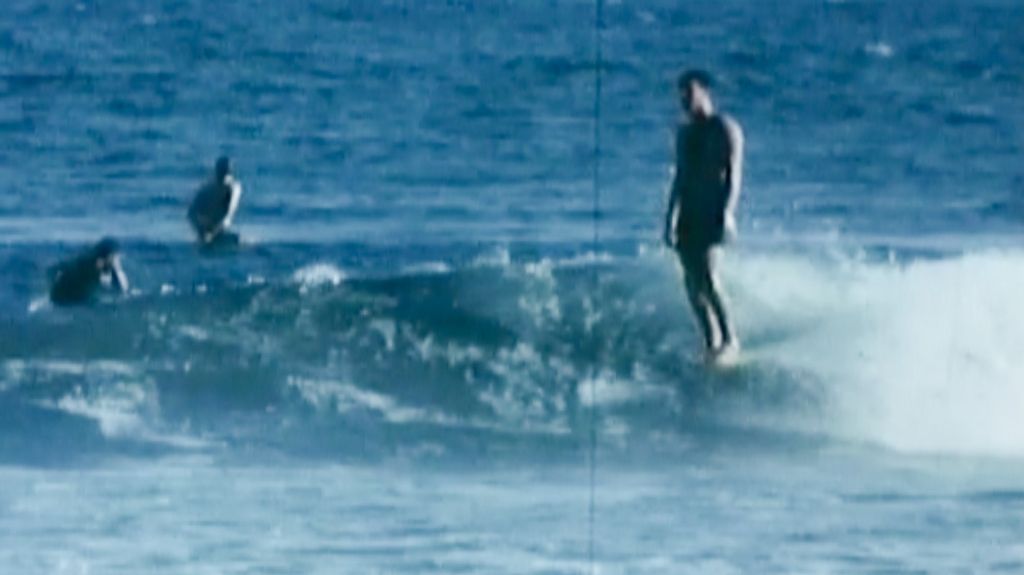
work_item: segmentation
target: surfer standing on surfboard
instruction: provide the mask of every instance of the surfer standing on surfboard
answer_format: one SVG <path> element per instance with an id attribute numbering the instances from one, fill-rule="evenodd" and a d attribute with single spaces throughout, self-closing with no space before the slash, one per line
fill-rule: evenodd
<path id="1" fill-rule="evenodd" d="M 736 356 L 739 350 L 739 341 L 729 320 L 715 268 L 720 246 L 736 234 L 734 211 L 740 194 L 743 158 L 743 136 L 739 124 L 731 117 L 715 112 L 710 92 L 712 80 L 708 73 L 700 70 L 689 70 L 679 76 L 678 87 L 682 108 L 690 120 L 678 128 L 676 140 L 676 157 L 674 178 L 671 187 L 663 241 L 676 252 L 684 272 L 687 295 L 702 332 L 708 360 L 714 362 L 723 361 Z"/>

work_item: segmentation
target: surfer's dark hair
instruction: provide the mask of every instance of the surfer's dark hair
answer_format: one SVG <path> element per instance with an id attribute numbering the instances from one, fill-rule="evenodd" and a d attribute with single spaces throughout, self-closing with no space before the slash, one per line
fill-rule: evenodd
<path id="1" fill-rule="evenodd" d="M 118 241 L 111 237 L 103 237 L 100 242 L 99 241 L 93 249 L 96 258 L 108 258 L 120 251 L 120 246 Z"/>
<path id="2" fill-rule="evenodd" d="M 691 69 L 685 71 L 679 75 L 677 84 L 679 89 L 684 89 L 693 82 L 706 89 L 710 89 L 713 85 L 713 79 L 710 73 L 704 70 L 698 69 Z"/>
<path id="3" fill-rule="evenodd" d="M 215 172 L 218 177 L 223 177 L 231 172 L 231 161 L 229 157 L 225 156 L 222 156 L 217 159 L 215 166 Z"/>

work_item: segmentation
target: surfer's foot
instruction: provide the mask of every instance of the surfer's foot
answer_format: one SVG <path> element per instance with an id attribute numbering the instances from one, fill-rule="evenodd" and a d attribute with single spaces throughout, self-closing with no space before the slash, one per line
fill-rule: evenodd
<path id="1" fill-rule="evenodd" d="M 707 359 L 708 363 L 717 365 L 728 364 L 737 360 L 739 356 L 740 348 L 739 341 L 734 338 L 718 346 L 707 351 Z"/>

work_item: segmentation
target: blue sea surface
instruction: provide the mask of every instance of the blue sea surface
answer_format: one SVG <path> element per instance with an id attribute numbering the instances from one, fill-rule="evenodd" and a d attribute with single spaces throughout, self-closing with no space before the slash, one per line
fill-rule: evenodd
<path id="1" fill-rule="evenodd" d="M 0 573 L 1024 573 L 1024 302 L 1024 7 L 1016 0 L 607 1 L 597 30 L 594 3 L 579 0 L 214 2 L 159 0 L 55 2 L 8 0 L 0 21 Z M 746 131 L 746 159 L 738 238 L 725 252 L 721 276 L 746 351 L 734 370 L 705 368 L 675 259 L 659 243 L 679 114 L 675 75 L 692 66 L 715 74 L 714 101 Z M 81 308 L 55 308 L 47 302 L 47 269 L 106 235 L 120 238 L 132 292 Z M 186 205 L 221 153 L 231 156 L 245 191 L 234 224 L 243 241 L 237 249 L 199 251 L 185 219 Z"/>

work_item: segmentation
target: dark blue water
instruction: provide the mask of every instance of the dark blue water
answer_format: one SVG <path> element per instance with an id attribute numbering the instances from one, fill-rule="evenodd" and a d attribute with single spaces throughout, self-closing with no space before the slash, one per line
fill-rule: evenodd
<path id="1" fill-rule="evenodd" d="M 592 147 L 592 6 L 588 3 L 429 3 L 425 7 L 399 2 L 208 5 L 199 2 L 67 3 L 12 2 L 0 24 L 0 125 L 3 135 L 3 240 L 15 242 L 91 239 L 99 231 L 166 242 L 185 240 L 181 206 L 218 152 L 233 155 L 248 192 L 239 224 L 263 241 L 360 242 L 397 245 L 537 240 L 570 243 L 590 238 Z M 1014 2 L 795 2 L 769 5 L 734 2 L 610 4 L 605 15 L 602 182 L 605 239 L 648 240 L 660 215 L 676 110 L 673 77 L 683 66 L 704 66 L 719 76 L 719 105 L 742 121 L 749 139 L 744 227 L 908 236 L 930 233 L 1016 233 L 1021 227 L 1022 142 L 1020 9 Z"/>
<path id="2" fill-rule="evenodd" d="M 593 424 L 606 490 L 598 492 L 597 555 L 604 572 L 1018 571 L 1023 560 L 1009 543 L 1019 530 L 1023 389 L 1024 177 L 1024 8 L 1012 1 L 609 2 L 604 10 L 601 111 L 595 118 L 594 4 L 586 2 L 252 2 L 243 4 L 160 1 L 52 3 L 12 0 L 0 14 L 0 452 L 7 499 L 0 498 L 0 560 L 24 573 L 242 571 L 259 566 L 291 572 L 586 572 L 586 458 Z M 748 359 L 733 372 L 704 370 L 674 260 L 657 246 L 678 116 L 674 77 L 686 67 L 705 67 L 716 75 L 715 101 L 744 126 L 747 156 L 738 240 L 722 269 Z M 76 310 L 46 305 L 46 268 L 105 235 L 120 237 L 133 293 Z M 245 190 L 235 224 L 244 241 L 239 249 L 200 254 L 185 221 L 187 202 L 220 153 L 232 156 Z M 283 534 L 275 547 L 204 548 L 202 540 L 232 541 L 242 533 Z M 183 521 L 193 529 L 171 544 L 155 534 Z M 276 498 L 280 506 L 253 511 L 248 496 Z M 337 531 L 335 516 L 368 526 L 361 532 Z M 70 552 L 50 554 L 40 542 L 56 536 Z M 222 502 L 223 522 L 204 517 L 212 500 Z M 411 546 L 419 550 L 398 561 L 384 551 Z M 373 503 L 369 511 L 346 499 L 346 489 Z M 107 545 L 134 536 L 138 551 Z M 955 530 L 963 547 L 942 547 Z"/>

